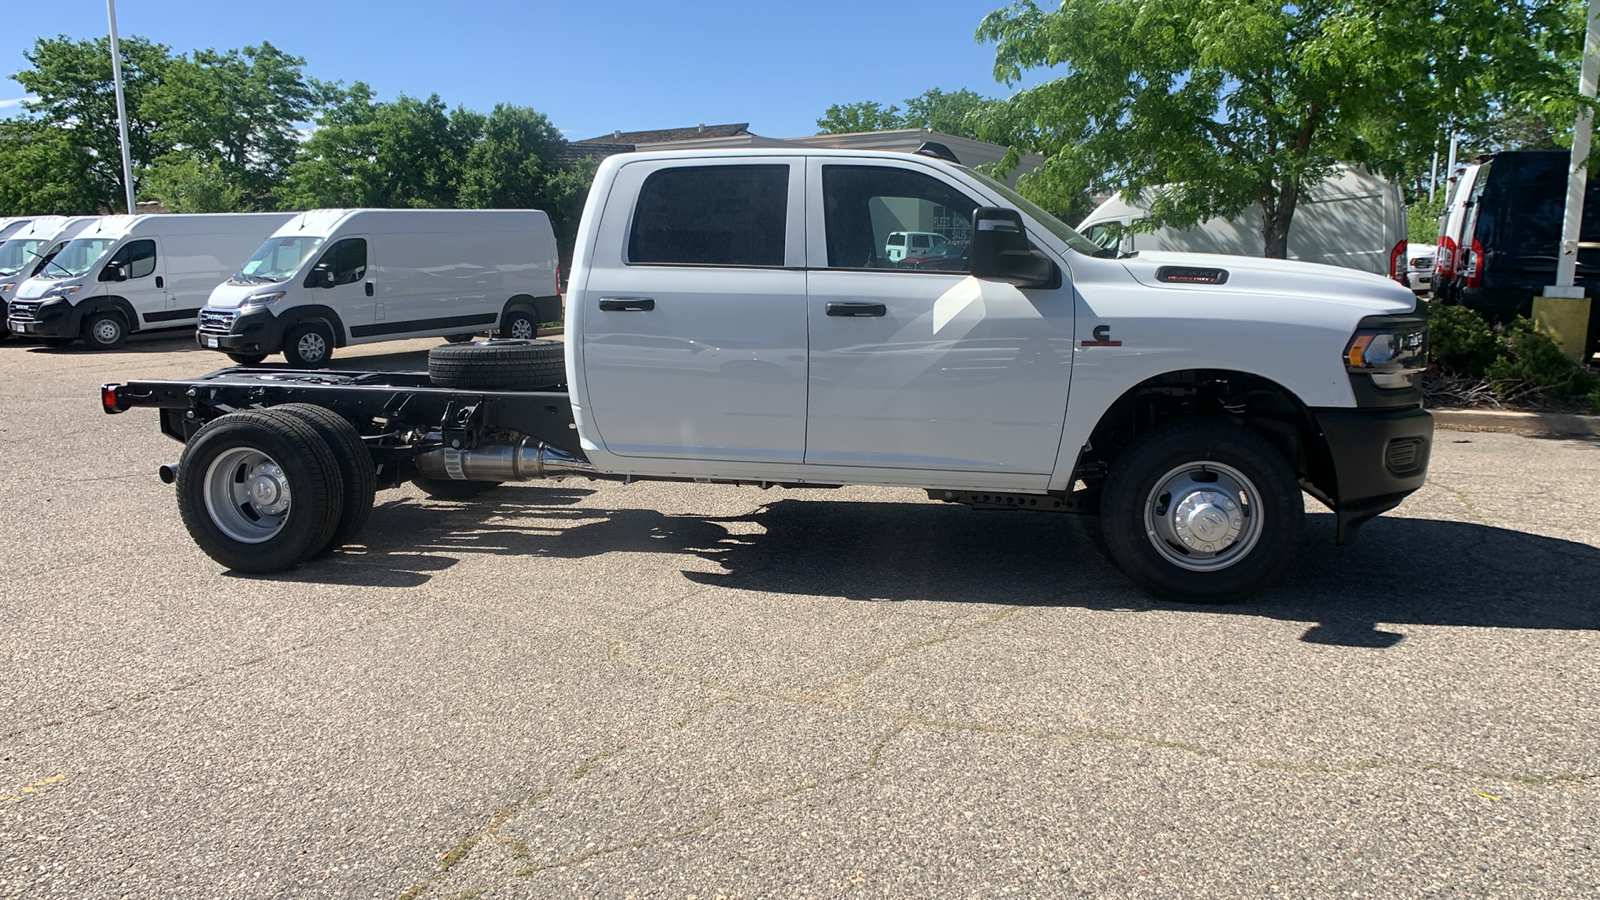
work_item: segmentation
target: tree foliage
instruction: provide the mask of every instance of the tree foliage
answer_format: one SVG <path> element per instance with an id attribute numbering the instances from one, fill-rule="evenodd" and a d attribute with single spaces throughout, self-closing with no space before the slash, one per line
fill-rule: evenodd
<path id="1" fill-rule="evenodd" d="M 1080 184 L 1140 194 L 1157 185 L 1172 186 L 1152 196 L 1148 227 L 1189 224 L 1256 205 L 1262 210 L 1264 255 L 1284 257 L 1289 226 L 1300 198 L 1342 162 L 1365 163 L 1395 177 L 1429 157 L 1449 128 L 1474 121 L 1491 109 L 1534 109 L 1544 116 L 1575 110 L 1574 42 L 1583 30 L 1568 0 L 1331 0 L 1301 5 L 1252 0 L 1065 0 L 1052 12 L 1026 0 L 986 16 L 976 35 L 996 46 L 996 78 L 1014 85 L 1028 69 L 1051 68 L 1065 73 L 982 111 L 979 133 L 1047 156 L 1039 180 L 1061 191 Z"/>
<path id="2" fill-rule="evenodd" d="M 830 106 L 817 121 L 819 134 L 834 134 L 914 128 L 925 128 L 957 136 L 975 137 L 977 123 L 985 109 L 994 102 L 966 89 L 948 92 L 933 88 L 916 97 L 906 99 L 904 113 L 895 105 L 885 106 L 875 101 Z"/>

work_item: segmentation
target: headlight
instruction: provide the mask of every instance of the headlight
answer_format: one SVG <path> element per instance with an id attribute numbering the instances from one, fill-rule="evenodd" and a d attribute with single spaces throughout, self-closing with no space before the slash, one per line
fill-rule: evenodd
<path id="1" fill-rule="evenodd" d="M 5 283 L 0 285 L 0 293 L 6 292 L 12 290 L 16 287 L 15 283 Z"/>
<path id="2" fill-rule="evenodd" d="M 47 299 L 68 297 L 82 289 L 82 285 L 67 285 L 51 288 L 42 296 Z"/>
<path id="3" fill-rule="evenodd" d="M 277 291 L 256 294 L 246 297 L 240 304 L 240 310 L 267 306 L 285 297 L 286 291 Z"/>
<path id="4" fill-rule="evenodd" d="M 1418 316 L 1372 316 L 1362 320 L 1345 348 L 1344 361 L 1349 372 L 1369 374 L 1380 388 L 1393 388 L 1410 386 L 1412 376 L 1426 368 L 1428 363 L 1428 346 L 1426 320 Z"/>

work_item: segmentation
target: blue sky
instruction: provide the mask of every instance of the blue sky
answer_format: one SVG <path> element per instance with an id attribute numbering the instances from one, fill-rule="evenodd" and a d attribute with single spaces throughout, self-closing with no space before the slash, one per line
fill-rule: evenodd
<path id="1" fill-rule="evenodd" d="M 118 0 L 119 34 L 144 36 L 180 51 L 239 48 L 265 40 L 306 60 L 306 74 L 326 80 L 367 81 L 381 98 L 438 93 L 446 103 L 487 112 L 496 102 L 509 102 L 543 111 L 572 140 L 623 131 L 748 121 L 754 133 L 780 138 L 815 133 L 815 121 L 830 104 L 870 100 L 898 103 L 930 88 L 971 89 L 985 96 L 1006 96 L 1013 91 L 992 79 L 993 47 L 974 43 L 973 34 L 982 17 L 1010 0 L 923 0 L 902 4 L 814 0 L 800 5 L 765 2 L 520 2 L 496 0 L 444 3 L 415 0 L 246 3 L 186 0 Z M 100 0 L 9 2 L 0 41 L 0 115 L 16 112 L 14 101 L 25 93 L 9 76 L 27 66 L 23 55 L 38 37 L 93 38 L 107 33 L 106 7 Z"/>

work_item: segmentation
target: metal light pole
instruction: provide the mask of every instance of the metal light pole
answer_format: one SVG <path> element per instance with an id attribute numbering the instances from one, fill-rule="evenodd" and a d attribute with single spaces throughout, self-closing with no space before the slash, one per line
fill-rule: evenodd
<path id="1" fill-rule="evenodd" d="M 1565 210 L 1556 281 L 1533 300 L 1533 319 L 1536 327 L 1553 338 L 1559 347 L 1576 362 L 1583 362 L 1583 352 L 1587 345 L 1590 304 L 1583 287 L 1574 285 L 1580 241 L 1592 135 L 1593 113 L 1588 104 L 1580 105 L 1574 126 Z M 1589 101 L 1595 99 L 1600 72 L 1600 0 L 1589 0 L 1587 25 L 1580 77 L 1580 94 Z"/>
<path id="2" fill-rule="evenodd" d="M 127 120 L 125 106 L 114 0 L 107 0 L 110 50 L 112 61 L 114 89 L 120 141 L 120 147 L 127 211 L 131 216 L 135 211 L 134 190 L 132 182 Z"/>

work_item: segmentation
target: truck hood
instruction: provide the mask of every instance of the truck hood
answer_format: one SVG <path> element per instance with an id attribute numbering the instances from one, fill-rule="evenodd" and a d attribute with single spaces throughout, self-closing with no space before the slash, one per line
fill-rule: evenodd
<path id="1" fill-rule="evenodd" d="M 226 281 L 219 284 L 213 289 L 206 306 L 213 309 L 239 309 L 246 298 L 259 294 L 269 294 L 285 290 L 284 282 L 269 283 L 238 284 Z"/>
<path id="2" fill-rule="evenodd" d="M 1222 292 L 1235 295 L 1248 293 L 1279 296 L 1289 300 L 1333 302 L 1358 307 L 1376 314 L 1410 312 L 1416 307 L 1416 297 L 1410 289 L 1382 276 L 1349 268 L 1297 261 L 1215 254 L 1168 252 L 1142 252 L 1121 261 L 1131 275 L 1139 282 L 1150 287 L 1177 291 Z M 1165 266 L 1224 270 L 1227 274 L 1226 283 L 1220 284 L 1170 282 L 1159 280 L 1156 273 Z"/>

